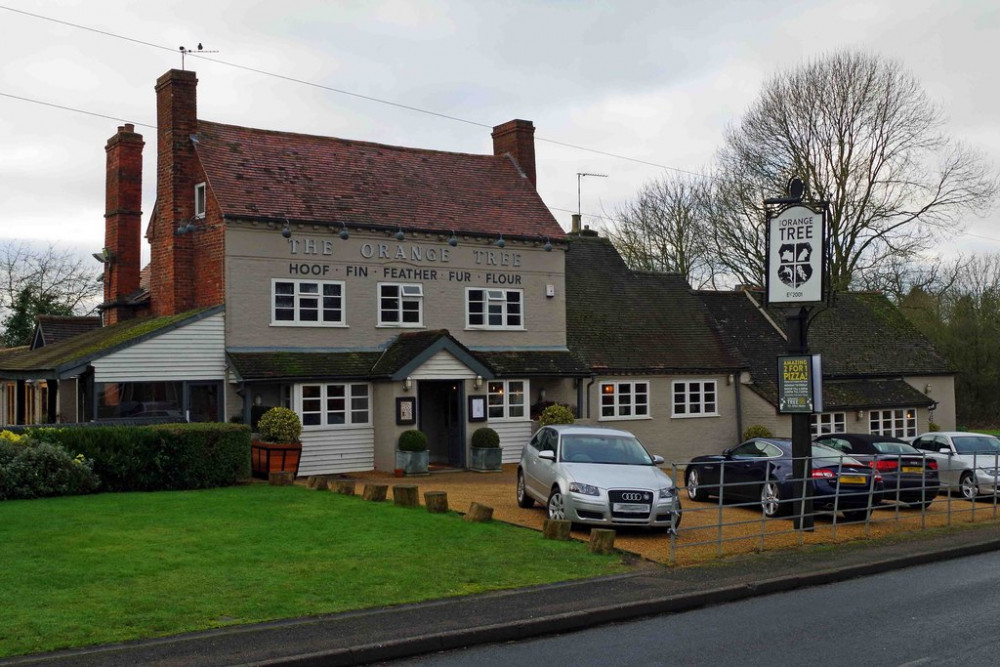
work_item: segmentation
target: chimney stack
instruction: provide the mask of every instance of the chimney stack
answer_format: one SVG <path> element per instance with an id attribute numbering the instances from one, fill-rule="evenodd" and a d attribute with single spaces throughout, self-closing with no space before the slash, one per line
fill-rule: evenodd
<path id="1" fill-rule="evenodd" d="M 536 176 L 534 142 L 533 137 L 535 129 L 531 121 L 516 119 L 493 128 L 492 134 L 494 149 L 494 155 L 510 154 L 533 187 L 536 187 Z"/>
<path id="2" fill-rule="evenodd" d="M 194 307 L 194 241 L 190 235 L 179 236 L 174 233 L 181 221 L 188 222 L 194 216 L 194 190 L 197 162 L 191 137 L 198 131 L 196 93 L 197 81 L 196 72 L 172 69 L 156 81 L 157 107 L 157 194 L 155 220 L 150 233 L 151 254 L 150 288 L 153 314 L 158 315 L 171 315 Z"/>
<path id="3" fill-rule="evenodd" d="M 124 305 L 125 298 L 140 288 L 141 239 L 142 152 L 144 144 L 142 136 L 134 132 L 134 125 L 126 124 L 118 128 L 117 133 L 108 140 L 106 147 L 106 198 L 104 264 L 104 302 L 101 309 L 104 313 L 104 324 L 109 325 L 129 318 L 131 314 Z"/>

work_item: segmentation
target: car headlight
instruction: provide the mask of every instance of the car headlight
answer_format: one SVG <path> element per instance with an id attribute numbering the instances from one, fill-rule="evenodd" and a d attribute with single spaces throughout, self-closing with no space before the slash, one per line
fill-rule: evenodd
<path id="1" fill-rule="evenodd" d="M 570 493 L 571 492 L 592 496 L 599 496 L 600 494 L 598 487 L 593 485 L 576 482 L 571 482 L 569 486 Z"/>
<path id="2" fill-rule="evenodd" d="M 999 473 L 997 468 L 990 469 L 980 469 L 980 472 L 988 476 L 997 477 Z"/>
<path id="3" fill-rule="evenodd" d="M 678 493 L 676 487 L 670 486 L 672 487 L 663 487 L 659 489 L 659 499 L 663 499 L 676 497 Z"/>

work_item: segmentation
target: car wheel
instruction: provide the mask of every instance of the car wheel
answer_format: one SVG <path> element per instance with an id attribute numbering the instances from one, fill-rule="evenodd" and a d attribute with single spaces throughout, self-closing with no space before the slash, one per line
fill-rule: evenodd
<path id="1" fill-rule="evenodd" d="M 960 491 L 963 498 L 971 501 L 976 499 L 979 494 L 979 490 L 971 472 L 967 472 L 963 473 L 960 479 Z"/>
<path id="2" fill-rule="evenodd" d="M 558 486 L 554 486 L 552 490 L 547 503 L 548 518 L 554 520 L 566 520 L 565 499 Z"/>
<path id="3" fill-rule="evenodd" d="M 870 509 L 851 510 L 842 511 L 846 521 L 851 522 L 862 522 L 868 519 L 872 510 Z"/>
<path id="4" fill-rule="evenodd" d="M 688 497 L 694 501 L 705 501 L 708 497 L 707 493 L 700 487 L 699 473 L 697 468 L 692 468 L 687 471 L 686 478 L 686 488 Z"/>
<path id="5" fill-rule="evenodd" d="M 526 493 L 524 474 L 520 468 L 517 472 L 517 503 L 520 508 L 531 508 L 534 504 L 534 500 Z"/>
<path id="6" fill-rule="evenodd" d="M 777 482 L 773 481 L 769 481 L 762 485 L 761 490 L 761 505 L 763 513 L 766 517 L 777 517 L 784 513 L 785 505 L 781 503 L 780 492 L 780 488 Z"/>

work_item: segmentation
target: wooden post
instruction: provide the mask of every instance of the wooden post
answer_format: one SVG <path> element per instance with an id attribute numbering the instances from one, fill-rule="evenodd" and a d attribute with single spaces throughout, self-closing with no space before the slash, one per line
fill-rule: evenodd
<path id="1" fill-rule="evenodd" d="M 446 513 L 448 509 L 447 493 L 443 491 L 429 491 L 424 493 L 425 505 L 428 512 L 435 513 Z"/>
<path id="2" fill-rule="evenodd" d="M 610 553 L 614 548 L 614 543 L 616 535 L 616 531 L 609 529 L 599 529 L 595 528 L 591 530 L 589 546 L 590 553 L 603 554 Z"/>
<path id="3" fill-rule="evenodd" d="M 388 485 L 382 484 L 365 484 L 363 492 L 363 499 L 368 501 L 381 502 L 386 500 L 387 496 Z"/>
<path id="4" fill-rule="evenodd" d="M 317 490 L 327 490 L 329 481 L 326 476 L 309 476 L 307 479 L 307 488 Z"/>
<path id="5" fill-rule="evenodd" d="M 335 485 L 329 487 L 331 491 L 343 495 L 355 496 L 356 490 L 356 483 L 351 480 L 338 480 Z"/>
<path id="6" fill-rule="evenodd" d="M 464 518 L 466 521 L 473 522 L 486 522 L 492 520 L 493 508 L 488 506 L 483 505 L 476 502 L 472 502 L 468 512 Z"/>
<path id="7" fill-rule="evenodd" d="M 571 522 L 567 520 L 559 520 L 545 519 L 543 525 L 543 536 L 545 539 L 560 540 L 570 540 Z"/>
<path id="8" fill-rule="evenodd" d="M 395 505 L 406 507 L 419 507 L 419 502 L 418 487 L 415 485 L 393 485 L 393 500 Z"/>
<path id="9" fill-rule="evenodd" d="M 268 474 L 269 485 L 280 486 L 292 485 L 294 481 L 293 471 L 275 471 Z"/>

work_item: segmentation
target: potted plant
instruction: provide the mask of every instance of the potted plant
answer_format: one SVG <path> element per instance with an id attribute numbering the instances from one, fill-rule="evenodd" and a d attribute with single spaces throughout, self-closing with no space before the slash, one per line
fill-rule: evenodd
<path id="1" fill-rule="evenodd" d="M 500 446 L 500 437 L 494 429 L 487 427 L 482 427 L 474 431 L 471 438 L 471 468 L 480 471 L 500 471 L 502 464 L 502 450 Z"/>
<path id="2" fill-rule="evenodd" d="M 299 437 L 301 433 L 301 423 L 297 414 L 288 408 L 274 406 L 261 416 L 257 425 L 257 437 L 251 442 L 252 468 L 253 476 L 267 479 L 271 472 L 290 471 L 297 477 L 301 457 L 302 447 Z"/>
<path id="3" fill-rule="evenodd" d="M 415 429 L 409 429 L 400 433 L 396 454 L 396 470 L 402 470 L 407 475 L 422 475 L 428 473 L 429 463 L 429 454 L 427 450 L 427 436 L 422 431 Z"/>

